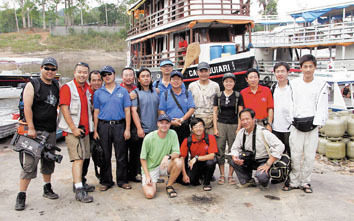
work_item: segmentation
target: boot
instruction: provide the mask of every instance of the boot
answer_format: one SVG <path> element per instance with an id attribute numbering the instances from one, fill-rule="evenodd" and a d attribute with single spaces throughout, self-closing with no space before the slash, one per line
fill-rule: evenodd
<path id="1" fill-rule="evenodd" d="M 75 196 L 76 200 L 84 203 L 89 203 L 93 202 L 93 197 L 88 195 L 88 194 L 83 188 L 79 188 L 75 190 Z"/>
<path id="2" fill-rule="evenodd" d="M 16 201 L 15 210 L 20 211 L 24 210 L 25 209 L 26 193 L 24 192 L 19 192 L 17 196 Z"/>
<path id="3" fill-rule="evenodd" d="M 83 183 L 83 189 L 87 192 L 93 192 L 95 190 L 95 186 L 94 185 L 86 184 L 88 183 Z M 76 187 L 75 189 L 75 184 L 73 184 L 73 191 L 75 194 Z"/>
<path id="4" fill-rule="evenodd" d="M 51 183 L 46 183 L 48 184 L 45 184 L 43 188 L 44 190 L 43 197 L 45 197 L 49 199 L 57 199 L 59 198 L 58 194 L 54 193 L 51 187 Z"/>

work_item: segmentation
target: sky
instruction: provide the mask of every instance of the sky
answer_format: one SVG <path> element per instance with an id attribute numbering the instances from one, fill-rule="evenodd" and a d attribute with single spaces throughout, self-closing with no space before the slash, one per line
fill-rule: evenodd
<path id="1" fill-rule="evenodd" d="M 347 0 L 278 0 L 278 14 L 281 15 L 285 15 L 290 12 L 307 8 L 321 7 L 322 6 L 331 5 L 341 3 L 352 3 L 353 5 L 353 1 Z M 255 18 L 257 15 L 260 9 L 257 0 L 251 0 L 251 16 Z M 15 0 L 0 0 L 0 6 L 3 6 L 5 2 L 10 2 L 10 6 L 13 6 L 12 5 Z M 95 7 L 98 5 L 97 0 L 88 0 L 89 2 L 90 7 Z M 116 3 L 120 0 L 100 0 L 101 2 L 110 3 Z"/>

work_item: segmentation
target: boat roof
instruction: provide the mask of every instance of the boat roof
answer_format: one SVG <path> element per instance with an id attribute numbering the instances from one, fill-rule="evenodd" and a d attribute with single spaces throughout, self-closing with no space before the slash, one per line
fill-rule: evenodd
<path id="1" fill-rule="evenodd" d="M 19 57 L 15 58 L 5 57 L 1 58 L 0 56 L 0 64 L 14 64 L 18 65 L 33 64 L 41 64 L 43 60 L 42 58 L 24 58 Z"/>
<path id="2" fill-rule="evenodd" d="M 295 19 L 302 17 L 306 22 L 312 22 L 317 19 L 319 23 L 323 23 L 327 21 L 329 20 L 320 18 L 322 16 L 326 17 L 330 17 L 332 19 L 339 19 L 343 17 L 343 10 L 345 7 L 346 11 L 345 17 L 346 16 L 348 16 L 352 14 L 349 12 L 354 12 L 354 5 L 353 1 L 349 2 L 348 2 L 330 5 L 319 7 L 314 8 L 295 11 L 289 13 L 289 15 Z"/>

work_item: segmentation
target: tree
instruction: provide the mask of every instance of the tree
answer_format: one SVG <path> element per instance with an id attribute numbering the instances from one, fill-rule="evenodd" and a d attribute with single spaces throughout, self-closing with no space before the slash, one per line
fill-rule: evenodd
<path id="1" fill-rule="evenodd" d="M 26 11 L 25 4 L 25 0 L 18 0 L 18 2 L 20 6 L 21 10 L 22 22 L 23 28 L 24 28 L 28 27 L 26 25 Z"/>
<path id="2" fill-rule="evenodd" d="M 262 8 L 262 10 L 258 13 L 265 15 L 277 15 L 277 0 L 257 0 L 259 4 Z"/>

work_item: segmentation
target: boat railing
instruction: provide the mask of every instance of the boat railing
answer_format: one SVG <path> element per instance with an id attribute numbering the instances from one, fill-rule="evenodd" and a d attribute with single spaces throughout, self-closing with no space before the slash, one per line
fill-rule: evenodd
<path id="1" fill-rule="evenodd" d="M 250 16 L 250 4 L 248 0 L 240 0 L 236 3 L 232 0 L 215 1 L 213 0 L 176 0 L 175 3 L 172 3 L 165 7 L 159 9 L 152 13 L 148 10 L 137 10 L 132 13 L 130 30 L 128 32 L 128 36 L 132 36 L 152 29 L 156 27 L 178 21 L 193 16 L 205 16 L 205 19 L 210 19 L 210 16 L 221 15 L 227 18 L 227 17 L 235 19 L 235 16 Z"/>
<path id="2" fill-rule="evenodd" d="M 354 71 L 354 59 L 338 59 L 334 60 L 318 60 L 316 70 L 321 71 L 337 72 L 342 71 Z M 275 64 L 280 61 L 274 61 L 258 60 L 257 62 L 258 66 L 257 66 L 260 73 L 261 74 L 273 74 L 273 68 Z M 300 72 L 300 65 L 298 61 L 284 61 L 289 64 L 290 68 L 290 72 L 296 73 Z"/>
<path id="3" fill-rule="evenodd" d="M 308 27 L 300 27 L 286 28 L 279 32 L 262 32 L 258 33 L 256 32 L 252 33 L 252 43 L 254 47 L 270 47 L 293 46 L 310 45 L 334 43 L 353 42 L 354 36 L 354 21 L 348 21 L 348 22 L 320 25 L 316 25 Z"/>
<path id="4" fill-rule="evenodd" d="M 174 50 L 172 51 L 164 51 L 159 53 L 155 53 L 138 57 L 133 57 L 131 62 L 131 66 L 136 69 L 140 69 L 142 67 L 151 68 L 155 67 L 159 67 L 160 62 L 165 59 L 170 59 L 175 65 L 175 67 L 183 67 L 185 58 L 181 51 L 179 50 Z"/>

